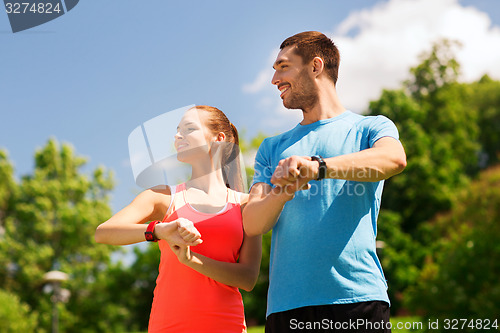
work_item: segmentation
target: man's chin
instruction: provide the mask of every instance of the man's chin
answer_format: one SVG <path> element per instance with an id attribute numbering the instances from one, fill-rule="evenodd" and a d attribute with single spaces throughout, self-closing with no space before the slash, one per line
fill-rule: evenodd
<path id="1" fill-rule="evenodd" d="M 304 110 L 300 107 L 295 105 L 288 104 L 284 102 L 283 101 L 283 105 L 286 109 L 293 110 Z"/>
<path id="2" fill-rule="evenodd" d="M 298 109 L 297 106 L 292 104 L 293 103 L 287 102 L 287 101 L 283 99 L 283 105 L 285 108 L 293 110 L 294 109 Z"/>

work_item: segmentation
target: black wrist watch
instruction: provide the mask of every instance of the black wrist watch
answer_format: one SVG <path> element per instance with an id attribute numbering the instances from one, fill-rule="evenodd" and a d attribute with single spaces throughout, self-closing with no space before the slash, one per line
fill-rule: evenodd
<path id="1" fill-rule="evenodd" d="M 316 180 L 321 180 L 325 178 L 326 176 L 327 168 L 326 163 L 320 155 L 313 155 L 315 156 L 311 156 L 311 160 L 319 162 L 318 177 Z"/>

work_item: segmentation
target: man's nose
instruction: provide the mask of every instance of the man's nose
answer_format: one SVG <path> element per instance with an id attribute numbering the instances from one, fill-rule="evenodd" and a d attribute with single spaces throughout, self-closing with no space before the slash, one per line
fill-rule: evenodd
<path id="1" fill-rule="evenodd" d="M 271 83 L 274 85 L 278 85 L 280 83 L 279 76 L 277 72 L 275 72 L 272 78 Z"/>

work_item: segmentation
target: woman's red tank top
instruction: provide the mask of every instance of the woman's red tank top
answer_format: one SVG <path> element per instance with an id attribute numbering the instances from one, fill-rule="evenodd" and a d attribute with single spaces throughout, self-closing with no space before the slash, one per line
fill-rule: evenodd
<path id="1" fill-rule="evenodd" d="M 180 263 L 166 241 L 160 239 L 159 244 L 161 252 L 161 258 L 149 323 L 148 332 L 211 333 L 238 333 L 246 331 L 242 298 L 238 288 L 229 286 L 215 281 Z M 192 251 L 219 261 L 236 263 L 243 240 L 243 230 L 240 203 L 237 192 L 228 189 L 228 193 L 226 206 L 216 214 L 209 214 L 197 211 L 186 201 L 186 188 L 184 183 L 176 186 L 169 212 L 163 221 L 168 222 L 173 221 L 181 217 L 192 221 L 201 234 L 202 244 L 190 248 Z"/>

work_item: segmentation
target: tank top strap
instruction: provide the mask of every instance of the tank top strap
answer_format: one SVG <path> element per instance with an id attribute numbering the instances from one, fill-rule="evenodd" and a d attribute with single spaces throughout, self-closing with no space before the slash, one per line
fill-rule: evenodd
<path id="1" fill-rule="evenodd" d="M 230 193 L 230 197 L 231 199 L 228 198 L 228 202 L 233 202 L 234 204 L 241 205 L 241 193 L 233 190 L 232 189 L 228 189 L 228 190 Z"/>
<path id="2" fill-rule="evenodd" d="M 167 221 L 165 220 L 179 207 L 183 204 L 177 201 L 182 200 L 183 196 L 178 194 L 183 190 L 183 187 L 184 183 L 182 183 L 182 184 L 170 186 L 171 195 L 169 208 L 168 209 L 163 219 L 163 221 Z"/>
<path id="3" fill-rule="evenodd" d="M 171 186 L 171 203 L 166 215 L 165 216 L 164 221 L 175 211 L 184 206 L 190 206 L 186 199 L 186 186 L 184 182 L 176 186 Z M 230 203 L 238 205 L 241 205 L 241 193 L 228 188 L 227 196 L 226 201 L 226 206 Z"/>

